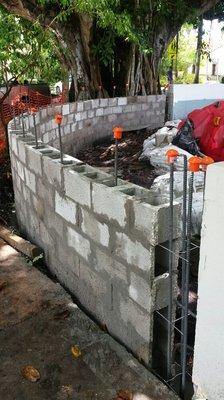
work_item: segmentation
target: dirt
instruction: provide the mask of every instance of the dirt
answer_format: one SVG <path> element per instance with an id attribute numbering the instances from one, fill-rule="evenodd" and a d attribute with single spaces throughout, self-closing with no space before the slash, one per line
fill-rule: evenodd
<path id="1" fill-rule="evenodd" d="M 8 227 L 14 230 L 14 231 L 18 231 L 18 228 L 16 216 L 14 200 L 14 196 L 12 180 L 10 161 L 7 157 L 0 165 L 0 224 L 6 225 Z"/>
<path id="2" fill-rule="evenodd" d="M 122 140 L 119 141 L 118 148 L 118 177 L 149 189 L 151 186 L 155 178 L 164 171 L 155 170 L 151 165 L 149 161 L 140 161 L 139 158 L 142 152 L 144 140 L 148 138 L 154 131 L 149 132 L 148 130 L 144 129 L 143 130 L 133 131 L 124 133 Z M 113 174 L 114 170 L 115 144 L 113 137 L 102 141 L 98 141 L 83 148 L 76 156 L 83 161 L 83 162 L 96 167 L 101 168 L 106 172 Z"/>

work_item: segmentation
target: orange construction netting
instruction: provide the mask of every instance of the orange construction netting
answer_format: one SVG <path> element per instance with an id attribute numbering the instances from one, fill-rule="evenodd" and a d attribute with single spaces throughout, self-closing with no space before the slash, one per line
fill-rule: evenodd
<path id="1" fill-rule="evenodd" d="M 1 106 L 0 121 L 0 163 L 4 162 L 7 151 L 6 126 L 10 120 L 14 117 L 19 115 L 23 112 L 28 112 L 33 106 L 38 110 L 43 107 L 53 104 L 64 104 L 64 95 L 54 96 L 47 96 L 39 92 L 32 90 L 27 86 L 18 85 L 12 87 L 10 92 L 4 100 Z M 3 96 L 3 93 L 0 93 L 0 103 Z"/>

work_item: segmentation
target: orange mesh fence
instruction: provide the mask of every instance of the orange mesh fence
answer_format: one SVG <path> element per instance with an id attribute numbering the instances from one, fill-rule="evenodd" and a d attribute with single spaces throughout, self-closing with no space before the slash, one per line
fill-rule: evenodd
<path id="1" fill-rule="evenodd" d="M 64 98 L 63 94 L 59 96 L 47 96 L 39 92 L 32 90 L 27 86 L 23 86 L 19 85 L 14 87 L 13 87 L 8 95 L 5 99 L 1 108 L 0 123 L 0 163 L 3 162 L 6 154 L 7 148 L 6 134 L 5 127 L 8 123 L 14 117 L 19 115 L 23 112 L 28 112 L 33 106 L 38 110 L 43 107 L 53 104 L 61 104 L 64 102 Z M 1 97 L 4 95 L 2 93 Z"/>

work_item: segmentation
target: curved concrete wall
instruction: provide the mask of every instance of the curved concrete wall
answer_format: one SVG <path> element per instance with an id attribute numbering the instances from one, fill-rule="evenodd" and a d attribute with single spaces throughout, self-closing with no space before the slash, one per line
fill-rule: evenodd
<path id="1" fill-rule="evenodd" d="M 87 165 L 83 165 L 81 161 L 71 156 L 64 156 L 64 164 L 60 163 L 59 151 L 47 144 L 43 144 L 36 150 L 35 145 L 32 124 L 23 137 L 21 127 L 15 128 L 11 122 L 9 128 L 10 151 L 17 217 L 22 231 L 34 242 L 43 248 L 49 268 L 58 278 L 99 321 L 107 326 L 108 330 L 147 364 L 151 364 L 152 354 L 154 311 L 167 307 L 168 291 L 167 255 L 158 245 L 169 239 L 169 209 L 163 198 L 158 198 L 153 192 L 121 180 L 115 186 L 113 177 Z M 139 120 L 142 113 L 142 105 L 130 119 L 125 112 L 107 114 L 97 117 L 97 129 L 92 131 L 94 124 L 86 132 L 80 128 L 86 140 L 95 139 L 100 132 L 99 127 L 106 128 L 100 118 L 108 124 L 109 117 L 115 117 L 107 131 L 103 130 L 103 135 L 111 131 L 112 124 L 122 124 L 128 129 L 146 126 L 148 121 L 155 127 L 159 122 L 160 103 L 164 101 L 161 96 L 157 107 L 147 100 L 147 107 L 153 107 L 155 115 Z M 64 144 L 72 146 L 74 151 L 79 147 L 78 138 L 82 134 L 78 131 L 71 132 L 73 123 L 81 126 L 79 121 L 73 122 L 81 117 L 80 112 L 88 116 L 88 111 L 71 112 L 95 103 L 94 101 L 63 106 L 64 119 L 63 126 Z M 53 116 L 60 110 L 56 107 L 43 110 L 36 115 L 37 127 L 45 142 L 56 142 L 56 133 Z M 93 112 L 97 115 L 97 110 L 107 110 L 109 106 L 103 108 L 104 102 L 122 103 L 119 99 L 96 100 L 103 106 Z M 175 206 L 175 238 L 178 238 L 179 206 Z M 25 126 L 29 126 L 28 118 L 25 118 Z M 82 119 L 83 125 L 87 119 Z"/>
<path id="2" fill-rule="evenodd" d="M 74 155 L 78 152 L 83 145 L 111 135 L 113 126 L 120 125 L 126 130 L 133 130 L 145 128 L 154 129 L 163 126 L 165 115 L 165 95 L 159 96 L 147 96 L 129 97 L 105 99 L 97 99 L 74 103 L 66 104 L 62 106 L 50 107 L 41 111 L 37 117 L 38 134 L 43 141 L 55 147 L 58 147 L 58 136 L 57 127 L 54 121 L 55 112 L 61 112 L 63 115 L 62 130 L 62 135 L 65 152 Z M 33 121 L 31 116 L 30 118 L 29 127 L 33 128 Z"/>

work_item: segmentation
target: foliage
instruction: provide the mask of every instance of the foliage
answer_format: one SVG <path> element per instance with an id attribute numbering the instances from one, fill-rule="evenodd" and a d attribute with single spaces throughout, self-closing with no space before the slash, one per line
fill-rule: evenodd
<path id="1" fill-rule="evenodd" d="M 5 84 L 11 79 L 17 77 L 22 80 L 26 79 L 30 80 L 45 81 L 52 83 L 58 81 L 62 76 L 62 70 L 54 48 L 54 38 L 52 32 L 44 32 L 38 23 L 33 24 L 31 22 L 15 16 L 7 12 L 4 8 L 0 7 L 0 66 L 0 83 Z"/>

